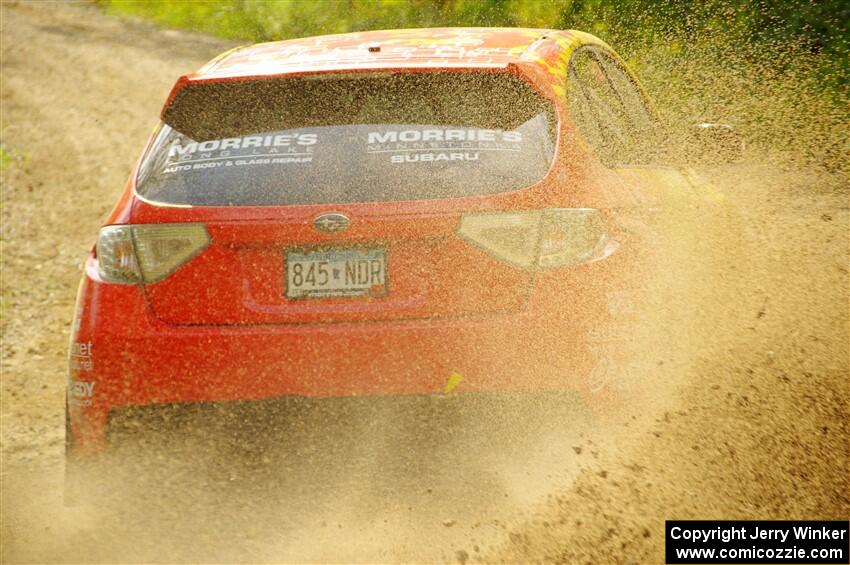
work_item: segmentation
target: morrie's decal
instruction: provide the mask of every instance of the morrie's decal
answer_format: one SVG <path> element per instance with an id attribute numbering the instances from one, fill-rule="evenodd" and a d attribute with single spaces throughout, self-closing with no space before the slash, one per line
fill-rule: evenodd
<path id="1" fill-rule="evenodd" d="M 403 142 L 458 141 L 473 141 L 494 142 L 498 141 L 513 142 L 522 142 L 522 133 L 517 131 L 509 131 L 486 129 L 442 129 L 430 128 L 424 129 L 391 130 L 380 132 L 368 132 L 368 143 L 371 149 L 371 145 Z"/>
<path id="2" fill-rule="evenodd" d="M 91 381 L 80 381 L 72 379 L 69 383 L 69 393 L 68 400 L 70 404 L 81 406 L 87 406 L 91 405 L 94 393 L 95 382 Z"/>
<path id="3" fill-rule="evenodd" d="M 168 166 L 163 169 L 162 173 L 166 174 L 180 172 L 231 167 L 236 167 L 260 165 L 270 165 L 311 162 L 313 157 L 261 157 L 263 158 L 243 159 L 233 159 L 219 158 L 209 162 L 189 164 L 173 164 Z"/>
<path id="4" fill-rule="evenodd" d="M 185 146 L 180 139 L 175 140 L 169 148 L 169 158 L 182 157 L 200 152 L 206 152 L 260 148 L 303 146 L 315 145 L 319 139 L 316 133 L 293 133 L 289 134 L 257 135 L 234 138 L 217 139 L 200 142 L 187 140 Z"/>
<path id="5" fill-rule="evenodd" d="M 168 149 L 168 157 L 161 172 L 166 174 L 217 168 L 302 163 L 312 162 L 314 146 L 319 142 L 317 133 L 289 132 L 209 140 L 201 142 L 187 139 L 175 139 Z"/>
<path id="6" fill-rule="evenodd" d="M 479 152 L 449 153 L 441 152 L 439 153 L 420 153 L 397 155 L 391 155 L 390 160 L 393 164 L 405 163 L 422 163 L 446 161 L 478 161 L 480 154 Z"/>
<path id="7" fill-rule="evenodd" d="M 499 152 L 521 152 L 522 132 L 487 129 L 426 127 L 418 129 L 394 129 L 369 132 L 367 136 L 367 155 L 387 155 L 392 164 L 412 163 L 431 163 L 457 161 L 478 161 L 482 151 Z"/>

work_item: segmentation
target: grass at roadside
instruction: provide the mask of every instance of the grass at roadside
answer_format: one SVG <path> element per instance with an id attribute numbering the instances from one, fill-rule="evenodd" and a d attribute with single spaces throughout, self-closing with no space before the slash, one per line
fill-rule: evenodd
<path id="1" fill-rule="evenodd" d="M 11 153 L 4 147 L 0 146 L 0 172 L 2 172 L 12 163 L 13 157 Z"/>
<path id="2" fill-rule="evenodd" d="M 10 147 L 0 144 L 0 173 L 7 173 L 14 167 L 19 164 L 26 162 L 28 158 L 28 154 Z"/>

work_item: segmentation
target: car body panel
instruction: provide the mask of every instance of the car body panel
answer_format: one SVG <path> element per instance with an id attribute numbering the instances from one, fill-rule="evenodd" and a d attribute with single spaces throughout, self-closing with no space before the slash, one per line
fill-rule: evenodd
<path id="1" fill-rule="evenodd" d="M 145 287 L 147 297 L 158 318 L 166 322 L 179 325 L 212 324 L 216 325 L 326 322 L 439 318 L 475 313 L 512 312 L 524 307 L 533 278 L 531 272 L 516 269 L 459 239 L 455 233 L 460 214 L 450 216 L 369 218 L 354 215 L 351 227 L 342 234 L 328 234 L 317 230 L 311 221 L 220 222 L 206 224 L 213 244 L 189 265 L 164 280 Z M 358 249 L 384 249 L 387 257 L 387 280 L 381 296 L 356 298 L 346 297 L 310 298 L 294 301 L 285 296 L 287 254 L 296 251 L 317 250 L 332 251 Z M 468 281 L 484 281 L 492 278 L 495 284 L 468 284 Z M 199 289 L 198 279 L 205 281 Z"/>
<path id="2" fill-rule="evenodd" d="M 301 39 L 263 43 L 236 49 L 228 55 L 204 67 L 198 74 L 204 78 L 271 75 L 287 72 L 314 71 L 327 68 L 337 69 L 352 66 L 368 69 L 373 65 L 397 66 L 401 64 L 441 66 L 452 63 L 470 65 L 502 65 L 517 58 L 539 37 L 548 31 L 540 29 L 495 28 L 432 28 L 427 30 L 427 37 L 423 37 L 423 30 L 413 29 L 357 32 Z"/>
<path id="3" fill-rule="evenodd" d="M 589 44 L 620 60 L 600 39 L 575 31 L 462 28 L 371 32 L 272 43 L 235 49 L 177 81 L 164 107 L 163 116 L 182 88 L 203 81 L 253 80 L 310 73 L 373 71 L 509 72 L 523 78 L 554 105 L 558 118 L 556 150 L 550 170 L 539 183 L 509 192 L 483 196 L 416 201 L 286 206 L 187 206 L 156 203 L 137 194 L 135 182 L 141 159 L 105 225 L 203 222 L 214 243 L 163 281 L 145 286 L 107 284 L 99 278 L 95 254 L 89 256 L 79 294 L 71 340 L 68 400 L 73 450 L 84 455 L 105 448 L 109 414 L 114 407 L 157 403 L 220 402 L 290 396 L 346 396 L 444 393 L 451 378 L 453 393 L 500 390 L 573 389 L 593 402 L 616 388 L 601 374 L 632 338 L 628 329 L 635 312 L 622 293 L 642 288 L 653 257 L 654 211 L 670 206 L 686 209 L 697 203 L 717 203 L 717 193 L 698 182 L 691 171 L 675 168 L 612 168 L 604 166 L 579 132 L 565 100 L 569 93 L 567 70 L 572 53 Z M 594 208 L 605 218 L 616 251 L 601 260 L 571 267 L 531 272 L 503 263 L 456 236 L 463 214 L 547 209 L 551 208 Z M 283 294 L 283 252 L 289 246 L 335 246 L 355 242 L 390 246 L 390 288 L 402 292 L 379 299 L 286 301 Z M 352 227 L 338 234 L 317 231 L 313 224 L 318 215 L 333 212 L 349 216 Z M 416 269 L 437 265 L 450 276 L 417 289 Z"/>

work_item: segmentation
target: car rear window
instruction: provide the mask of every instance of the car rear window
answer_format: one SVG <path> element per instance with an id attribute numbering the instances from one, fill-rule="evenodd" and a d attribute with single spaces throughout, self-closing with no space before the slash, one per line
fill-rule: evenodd
<path id="1" fill-rule="evenodd" d="M 552 105 L 519 78 L 503 73 L 448 72 L 444 73 L 353 73 L 195 85 L 182 89 L 164 115 L 164 122 L 144 158 L 136 188 L 144 198 L 164 203 L 209 206 L 256 206 L 436 199 L 508 192 L 533 184 L 545 177 L 554 155 L 555 121 Z"/>

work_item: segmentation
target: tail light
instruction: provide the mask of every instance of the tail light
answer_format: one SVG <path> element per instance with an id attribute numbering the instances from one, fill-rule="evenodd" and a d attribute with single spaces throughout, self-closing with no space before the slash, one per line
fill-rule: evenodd
<path id="1" fill-rule="evenodd" d="M 531 211 L 466 215 L 462 218 L 458 232 L 461 236 L 502 260 L 525 269 L 542 269 L 571 266 L 597 259 L 605 255 L 610 243 L 606 226 L 596 209 L 585 208 L 571 209 L 551 209 Z"/>
<path id="2" fill-rule="evenodd" d="M 211 241 L 204 224 L 153 224 L 151 225 L 135 225 L 109 226 L 102 228 L 98 236 L 96 247 L 99 273 L 102 279 L 107 282 L 126 284 L 152 283 L 164 279 L 207 247 Z"/>

